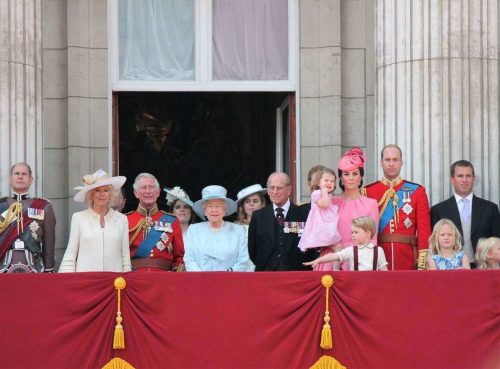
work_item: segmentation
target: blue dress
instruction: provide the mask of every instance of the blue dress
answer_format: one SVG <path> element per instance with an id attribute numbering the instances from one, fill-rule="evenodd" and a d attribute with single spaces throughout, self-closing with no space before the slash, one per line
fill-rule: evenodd
<path id="1" fill-rule="evenodd" d="M 184 260 L 187 271 L 248 271 L 250 262 L 245 232 L 242 226 L 237 224 L 225 221 L 223 227 L 219 230 L 215 232 L 208 226 L 209 222 L 204 222 L 190 225 L 188 229 L 186 238 L 184 242 L 185 249 Z"/>
<path id="2" fill-rule="evenodd" d="M 433 255 L 432 258 L 434 261 L 436 265 L 437 270 L 453 270 L 462 267 L 462 263 L 464 255 L 464 251 L 460 251 L 455 253 L 452 257 L 448 258 L 443 257 L 439 255 Z"/>

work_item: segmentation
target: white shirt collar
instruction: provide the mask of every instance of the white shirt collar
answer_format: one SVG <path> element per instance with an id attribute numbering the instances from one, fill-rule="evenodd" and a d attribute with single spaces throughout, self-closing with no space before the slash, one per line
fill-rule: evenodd
<path id="1" fill-rule="evenodd" d="M 370 242 L 369 244 L 365 245 L 357 245 L 358 247 L 358 249 L 368 248 L 369 249 L 373 249 L 375 246 Z"/>
<path id="2" fill-rule="evenodd" d="M 460 200 L 465 199 L 469 200 L 469 201 L 472 205 L 473 195 L 473 194 L 472 191 L 469 195 L 464 198 L 465 197 L 462 197 L 455 193 L 454 196 L 457 203 L 458 205 L 460 202 Z"/>
<path id="3" fill-rule="evenodd" d="M 289 199 L 287 199 L 287 202 L 282 206 L 280 207 L 285 211 L 283 211 L 285 218 L 291 204 Z M 276 210 L 278 207 L 277 205 L 273 203 L 273 210 L 276 215 Z"/>

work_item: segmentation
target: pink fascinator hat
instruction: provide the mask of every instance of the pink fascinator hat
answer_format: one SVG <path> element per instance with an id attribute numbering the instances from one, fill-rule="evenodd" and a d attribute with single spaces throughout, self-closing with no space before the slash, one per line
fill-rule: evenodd
<path id="1" fill-rule="evenodd" d="M 354 147 L 347 151 L 346 151 L 339 161 L 338 164 L 338 169 L 344 172 L 352 171 L 358 168 L 364 167 L 367 159 L 363 152 L 361 148 L 357 147 Z"/>

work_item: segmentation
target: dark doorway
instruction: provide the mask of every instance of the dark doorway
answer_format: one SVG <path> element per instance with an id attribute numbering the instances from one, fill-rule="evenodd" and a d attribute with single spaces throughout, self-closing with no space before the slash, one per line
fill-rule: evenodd
<path id="1" fill-rule="evenodd" d="M 289 93 L 249 92 L 236 93 L 232 92 L 163 92 L 159 93 L 127 92 L 114 94 L 118 141 L 117 159 L 119 174 L 128 177 L 125 189 L 127 200 L 126 210 L 136 208 L 137 202 L 133 194 L 132 183 L 137 174 L 148 171 L 157 177 L 162 187 L 182 186 L 194 201 L 201 197 L 201 190 L 205 185 L 220 184 L 227 188 L 229 197 L 234 199 L 239 190 L 251 184 L 258 183 L 265 185 L 268 175 L 276 169 L 276 110 Z M 165 208 L 163 192 L 160 198 L 160 207 Z"/>

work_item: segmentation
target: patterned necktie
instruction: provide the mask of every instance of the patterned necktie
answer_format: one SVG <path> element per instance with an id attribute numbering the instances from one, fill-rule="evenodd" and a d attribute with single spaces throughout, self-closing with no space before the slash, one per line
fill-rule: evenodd
<path id="1" fill-rule="evenodd" d="M 276 218 L 279 224 L 283 227 L 285 219 L 284 216 L 284 209 L 279 207 L 277 208 L 276 209 Z"/>
<path id="2" fill-rule="evenodd" d="M 469 200 L 464 198 L 460 200 L 461 204 L 462 204 L 460 212 L 460 216 L 462 221 L 462 223 L 466 223 L 469 221 L 471 212 L 470 202 Z"/>

